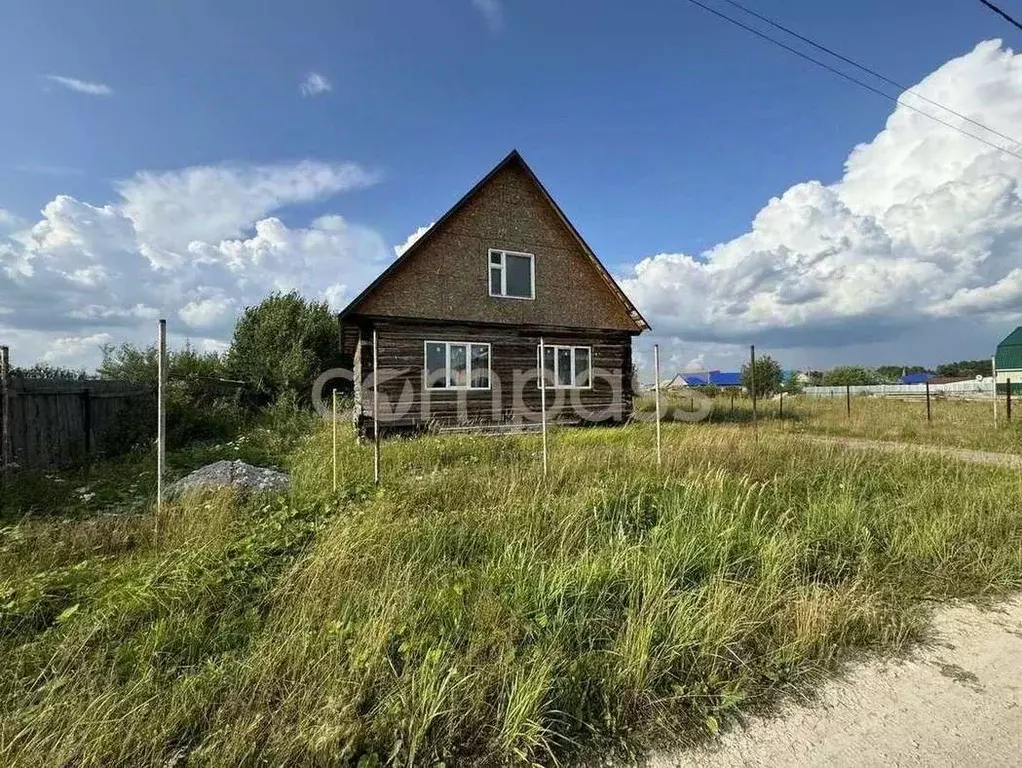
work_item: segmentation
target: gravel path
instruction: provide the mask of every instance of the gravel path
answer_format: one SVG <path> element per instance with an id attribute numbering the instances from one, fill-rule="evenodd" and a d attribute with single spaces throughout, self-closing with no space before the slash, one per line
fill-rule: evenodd
<path id="1" fill-rule="evenodd" d="M 1022 470 L 1022 455 L 1009 454 L 914 443 L 869 440 L 860 438 L 842 437 L 803 436 L 807 440 L 818 443 L 842 446 L 858 450 L 891 452 L 896 453 L 913 452 L 955 459 L 966 462 L 997 465 Z"/>
<path id="2" fill-rule="evenodd" d="M 947 607 L 935 614 L 935 642 L 915 652 L 908 660 L 873 661 L 853 667 L 844 679 L 826 684 L 813 705 L 791 704 L 774 717 L 750 719 L 747 728 L 726 733 L 717 744 L 683 752 L 653 756 L 649 764 L 657 768 L 672 766 L 1022 766 L 1022 598 L 1017 598 L 989 611 L 963 605 Z"/>

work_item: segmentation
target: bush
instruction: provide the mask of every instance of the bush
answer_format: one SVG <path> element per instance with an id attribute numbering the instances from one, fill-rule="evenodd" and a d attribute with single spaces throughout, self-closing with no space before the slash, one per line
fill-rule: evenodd
<path id="1" fill-rule="evenodd" d="M 774 358 L 768 355 L 764 355 L 755 361 L 755 394 L 759 397 L 770 396 L 780 391 L 783 377 L 781 366 Z M 741 384 L 750 395 L 753 391 L 752 366 L 747 363 L 741 368 Z"/>
<path id="2" fill-rule="evenodd" d="M 337 321 L 324 302 L 309 302 L 294 291 L 287 294 L 274 293 L 258 305 L 247 307 L 237 324 L 227 362 L 232 375 L 251 383 L 257 391 L 275 400 L 287 394 L 303 405 L 309 404 L 311 384 L 322 371 L 339 364 L 338 334 Z"/>
<path id="3" fill-rule="evenodd" d="M 880 383 L 879 377 L 870 369 L 858 366 L 839 366 L 826 371 L 823 376 L 822 382 L 823 386 L 859 386 L 872 385 Z"/>

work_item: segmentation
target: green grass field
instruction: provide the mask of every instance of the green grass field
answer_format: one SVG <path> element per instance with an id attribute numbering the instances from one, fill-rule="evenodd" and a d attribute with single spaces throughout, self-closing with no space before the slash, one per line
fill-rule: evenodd
<path id="1" fill-rule="evenodd" d="M 931 402 L 931 421 L 927 422 L 925 400 L 852 396 L 850 418 L 845 397 L 825 398 L 785 395 L 782 414 L 779 397 L 764 399 L 758 403 L 759 426 L 768 434 L 789 433 L 825 436 L 840 436 L 876 440 L 928 444 L 1005 453 L 1022 453 L 1022 402 L 1018 402 L 1012 421 L 1007 422 L 1004 398 L 999 401 L 998 428 L 994 428 L 992 400 L 976 401 L 932 397 Z M 707 422 L 719 424 L 728 422 L 752 424 L 751 399 L 735 397 L 733 409 L 730 394 L 722 393 L 705 401 L 710 404 Z M 666 419 L 676 409 L 683 417 L 699 407 L 685 391 L 662 394 L 662 410 Z M 650 414 L 654 408 L 652 396 L 647 394 L 637 401 L 637 408 Z"/>
<path id="2" fill-rule="evenodd" d="M 876 456 L 808 443 L 789 433 L 753 435 L 743 424 L 665 425 L 663 468 L 656 467 L 652 424 L 619 428 L 563 430 L 550 436 L 550 477 L 542 479 L 538 437 L 431 436 L 383 443 L 383 487 L 371 481 L 371 451 L 344 435 L 339 490 L 331 489 L 330 432 L 321 429 L 279 460 L 292 470 L 295 489 L 287 496 L 246 499 L 227 494 L 185 500 L 168 509 L 157 546 L 151 511 L 25 517 L 0 529 L 0 765 L 284 764 L 479 764 L 568 761 L 591 752 L 627 752 L 712 735 L 742 712 L 768 705 L 784 692 L 810 685 L 840 661 L 861 650 L 898 651 L 921 636 L 932 600 L 996 597 L 1022 586 L 1022 478 L 1013 472 L 909 454 Z"/>

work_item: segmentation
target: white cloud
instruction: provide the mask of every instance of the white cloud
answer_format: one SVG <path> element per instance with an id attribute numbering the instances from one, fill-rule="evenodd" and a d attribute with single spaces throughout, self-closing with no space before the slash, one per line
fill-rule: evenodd
<path id="1" fill-rule="evenodd" d="M 882 342 L 900 334 L 935 337 L 948 329 L 937 321 L 951 319 L 956 323 L 1013 322 L 1022 312 L 1022 161 L 938 124 L 899 104 L 874 140 L 855 147 L 847 159 L 844 177 L 832 185 L 811 181 L 795 185 L 771 201 L 756 215 L 749 232 L 698 255 L 663 253 L 640 261 L 622 285 L 660 334 L 699 344 L 765 342 L 776 348 L 809 349 Z M 989 40 L 925 78 L 914 90 L 1004 133 L 1022 133 L 1022 57 Z M 944 113 L 940 117 L 972 131 L 980 130 Z M 1003 328 L 990 328 L 995 341 Z"/>
<path id="2" fill-rule="evenodd" d="M 209 298 L 188 302 L 178 312 L 178 316 L 189 326 L 193 328 L 206 328 L 214 325 L 232 310 L 235 301 L 222 294 L 214 298 Z"/>
<path id="3" fill-rule="evenodd" d="M 500 0 L 472 0 L 472 4 L 481 15 L 492 31 L 500 31 L 503 27 L 503 9 Z"/>
<path id="4" fill-rule="evenodd" d="M 89 82 L 74 78 L 50 74 L 45 76 L 47 80 L 58 84 L 66 88 L 79 93 L 96 96 L 108 96 L 113 94 L 113 89 L 106 84 Z"/>
<path id="5" fill-rule="evenodd" d="M 303 227 L 290 227 L 272 213 L 285 206 L 317 200 L 372 183 L 375 176 L 352 164 L 326 164 L 307 161 L 288 166 L 205 167 L 160 173 L 143 173 L 115 185 L 121 196 L 105 205 L 93 205 L 62 194 L 47 204 L 34 224 L 22 221 L 0 237 L 0 301 L 7 310 L 0 319 L 0 337 L 10 341 L 22 364 L 30 364 L 41 357 L 64 364 L 95 364 L 102 341 L 152 343 L 157 317 L 168 317 L 171 337 L 203 338 L 204 348 L 218 349 L 229 339 L 238 311 L 274 291 L 295 289 L 312 298 L 328 296 L 332 303 L 342 302 L 379 272 L 391 258 L 389 249 L 377 232 L 335 214 L 320 217 Z"/>
<path id="6" fill-rule="evenodd" d="M 7 210 L 0 208 L 0 232 L 10 231 L 24 226 L 26 223 L 22 218 Z"/>
<path id="7" fill-rule="evenodd" d="M 332 85 L 328 79 L 321 74 L 314 72 L 309 72 L 299 87 L 303 96 L 315 96 L 332 91 Z"/>
<path id="8" fill-rule="evenodd" d="M 147 247 L 145 254 L 158 264 L 162 265 L 181 257 L 191 241 L 210 241 L 241 236 L 259 219 L 285 205 L 309 202 L 329 195 L 361 188 L 376 183 L 376 175 L 352 163 L 325 163 L 306 160 L 295 164 L 242 167 L 222 166 L 200 166 L 177 171 L 154 173 L 144 172 L 116 185 L 123 201 L 118 208 L 130 221 Z"/>
<path id="9" fill-rule="evenodd" d="M 87 365 L 83 361 L 93 358 L 99 351 L 102 346 L 113 341 L 113 337 L 107 333 L 98 333 L 90 335 L 64 336 L 50 340 L 48 349 L 42 356 L 42 360 L 48 363 L 78 368 Z"/>
<path id="10" fill-rule="evenodd" d="M 396 256 L 400 256 L 406 251 L 427 232 L 432 228 L 435 222 L 431 222 L 430 224 L 420 227 L 408 236 L 404 242 L 394 247 L 393 249 Z"/>

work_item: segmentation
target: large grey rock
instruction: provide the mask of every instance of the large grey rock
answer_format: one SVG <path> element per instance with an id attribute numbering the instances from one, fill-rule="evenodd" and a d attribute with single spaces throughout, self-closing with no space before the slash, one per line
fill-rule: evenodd
<path id="1" fill-rule="evenodd" d="M 190 492 L 232 487 L 259 492 L 276 492 L 288 490 L 290 485 L 289 476 L 283 472 L 251 465 L 239 460 L 221 460 L 198 469 L 181 479 L 167 486 L 165 492 L 168 498 L 174 498 Z"/>

